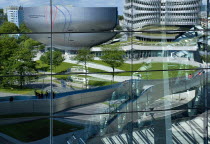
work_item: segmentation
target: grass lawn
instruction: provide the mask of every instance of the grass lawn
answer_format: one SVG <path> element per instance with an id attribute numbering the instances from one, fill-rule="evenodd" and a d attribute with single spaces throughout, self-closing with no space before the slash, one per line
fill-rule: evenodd
<path id="1" fill-rule="evenodd" d="M 134 71 L 137 70 L 142 66 L 143 66 L 143 63 L 135 64 L 131 64 L 133 65 L 126 63 L 125 63 L 121 66 L 116 68 L 119 69 L 126 71 L 131 71 L 131 67 Z M 99 64 L 106 66 L 108 66 L 111 67 L 109 65 L 104 62 L 100 60 L 95 60 L 91 62 Z"/>
<path id="2" fill-rule="evenodd" d="M 59 66 L 55 68 L 53 66 L 53 72 L 55 73 L 59 73 L 67 71 L 68 69 L 73 67 L 76 66 L 80 66 L 82 65 L 74 64 L 70 63 L 62 62 L 60 66 L 59 64 Z M 46 66 L 46 64 L 44 64 L 40 61 L 37 61 L 38 65 L 37 63 L 37 68 L 40 69 L 44 69 Z M 99 69 L 93 68 L 88 67 L 88 71 L 91 72 L 107 72 Z M 49 69 L 45 70 L 48 71 L 49 71 Z"/>
<path id="3" fill-rule="evenodd" d="M 163 67 L 167 67 L 167 69 L 194 69 L 198 67 L 188 65 L 173 63 L 159 63 L 155 62 L 153 63 L 145 63 L 131 64 L 125 63 L 121 66 L 116 68 L 119 69 L 120 69 L 124 71 L 136 71 L 140 70 L 141 67 L 146 67 L 145 71 L 146 70 L 163 70 Z M 184 76 L 189 73 L 193 73 L 195 71 L 193 70 L 189 71 L 184 71 L 180 72 L 176 71 L 169 71 L 167 75 L 166 72 L 159 71 L 149 72 L 141 72 L 143 80 L 144 79 L 159 79 L 176 77 L 180 76 Z M 63 62 L 60 66 L 58 66 L 54 72 L 60 73 L 59 72 L 65 71 L 73 66 L 80 66 L 76 64 L 67 63 Z M 94 73 L 101 72 L 106 72 L 106 71 L 94 68 L 88 68 L 89 72 L 91 73 L 96 72 Z M 121 73 L 115 73 L 115 75 L 120 76 L 130 76 L 133 74 L 130 72 L 123 72 Z M 109 65 L 100 60 L 94 60 L 93 63 L 100 64 L 105 66 L 109 66 Z M 100 84 L 96 81 L 90 81 L 90 84 L 93 85 L 107 85 L 107 83 L 101 82 Z M 61 75 L 55 75 L 54 77 L 61 79 L 67 79 L 68 76 L 71 76 L 69 75 L 65 75 L 59 76 Z M 105 74 L 112 75 L 112 73 L 103 73 Z M 102 84 L 103 83 L 105 84 Z"/>
<path id="4" fill-rule="evenodd" d="M 95 86 L 104 86 L 113 84 L 115 84 L 110 82 L 112 81 L 99 81 L 89 80 L 89 81 L 88 85 Z"/>
<path id="5" fill-rule="evenodd" d="M 0 92 L 8 93 L 12 93 L 26 95 L 34 95 L 34 89 L 24 88 L 22 88 L 22 89 L 16 86 L 12 87 L 10 87 L 0 88 Z"/>
<path id="6" fill-rule="evenodd" d="M 49 136 L 50 132 L 50 120 L 48 119 L 39 119 L 41 120 L 37 120 L 20 123 L 14 124 L 4 125 L 0 125 L 0 132 L 10 136 L 23 142 L 30 142 L 42 139 Z M 53 120 L 53 135 L 55 136 L 71 132 L 77 130 L 83 129 L 83 127 L 81 126 L 67 124 L 56 120 Z"/>
<path id="7" fill-rule="evenodd" d="M 86 77 L 89 78 L 89 82 L 88 85 L 95 86 L 104 86 L 114 84 L 119 82 L 112 82 L 109 80 L 102 79 L 89 76 Z M 85 75 L 78 75 L 78 77 L 85 77 Z"/>
<path id="8" fill-rule="evenodd" d="M 98 64 L 104 65 L 105 66 L 109 66 L 109 65 L 101 60 L 94 60 L 90 62 L 92 62 Z"/>
<path id="9" fill-rule="evenodd" d="M 90 76 L 87 75 L 88 80 L 89 78 L 89 82 L 88 85 L 95 86 L 103 86 L 110 85 L 116 83 L 118 82 L 116 82 L 112 83 L 110 80 L 106 80 L 101 78 L 97 78 Z M 56 75 L 52 76 L 55 77 L 59 79 L 67 80 L 68 78 L 68 77 L 73 75 L 71 75 Z M 86 76 L 84 75 L 74 75 L 73 76 L 80 77 L 81 77 L 85 78 Z M 77 83 L 76 81 L 75 83 Z"/>
<path id="10" fill-rule="evenodd" d="M 146 70 L 163 70 L 163 67 L 166 66 L 169 68 L 167 69 L 190 69 L 197 68 L 197 67 L 189 65 L 180 64 L 174 63 L 161 63 L 153 62 L 148 64 L 144 63 L 132 64 L 125 63 L 121 66 L 116 68 L 119 69 L 126 71 L 132 71 L 130 70 L 137 71 L 140 67 L 145 66 L 150 67 L 150 68 Z M 99 64 L 107 66 L 109 66 L 109 65 L 100 60 L 95 60 L 92 62 Z"/>
<path id="11" fill-rule="evenodd" d="M 39 60 L 37 60 L 36 63 L 36 68 L 39 69 L 45 69 L 49 68 L 49 65 L 43 63 Z"/>
<path id="12" fill-rule="evenodd" d="M 187 74 L 187 75 L 192 74 L 196 71 L 192 70 L 190 71 L 179 71 L 181 72 L 177 71 L 166 71 L 162 72 L 164 71 L 147 72 L 140 72 L 135 74 L 140 74 L 142 75 L 142 79 L 149 79 L 147 80 L 152 79 L 161 79 L 170 78 L 184 76 Z"/>
<path id="13" fill-rule="evenodd" d="M 53 72 L 55 73 L 59 73 L 65 71 L 69 68 L 73 67 L 74 66 L 79 66 L 81 65 L 69 63 L 63 62 L 62 61 L 61 65 L 58 66 L 54 68 L 53 66 Z M 39 60 L 35 62 L 37 62 L 37 64 L 36 68 L 38 69 L 42 69 L 48 71 L 49 71 L 49 65 L 45 64 L 44 64 Z M 48 69 L 45 69 L 46 68 Z"/>
<path id="14" fill-rule="evenodd" d="M 180 35 L 176 33 L 174 34 L 160 33 L 150 33 L 146 32 L 148 33 L 145 32 L 137 34 L 140 36 L 152 36 L 165 37 L 174 37 Z"/>
<path id="15" fill-rule="evenodd" d="M 197 67 L 189 65 L 180 64 L 174 63 L 150 63 L 148 64 L 144 63 L 134 64 L 132 65 L 130 64 L 125 63 L 121 66 L 117 68 L 126 71 L 138 71 L 140 67 L 142 67 L 144 66 L 148 68 L 145 70 L 163 70 L 163 67 L 168 67 L 168 69 L 193 69 L 197 68 Z M 187 72 L 187 75 L 195 72 L 195 70 L 191 70 L 189 71 L 168 71 L 168 73 L 162 71 L 146 72 L 139 72 L 141 73 L 138 73 L 142 75 L 142 79 L 158 79 L 169 78 L 181 76 L 185 76 Z M 123 72 L 121 73 L 115 73 L 115 75 L 120 76 L 130 76 L 133 74 L 130 72 Z M 99 60 L 94 60 L 93 62 L 98 64 L 102 64 L 103 65 L 108 66 L 107 64 Z M 111 73 L 110 74 L 111 76 Z"/>

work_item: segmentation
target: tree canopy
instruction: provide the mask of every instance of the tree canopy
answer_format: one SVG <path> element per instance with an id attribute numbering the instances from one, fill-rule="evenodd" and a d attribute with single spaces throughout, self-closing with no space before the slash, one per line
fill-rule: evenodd
<path id="1" fill-rule="evenodd" d="M 122 15 L 118 15 L 118 19 L 120 20 L 124 20 L 124 17 Z"/>
<path id="2" fill-rule="evenodd" d="M 114 71 L 116 67 L 120 67 L 124 62 L 123 55 L 125 55 L 125 52 L 121 49 L 118 47 L 113 46 L 109 45 L 110 46 L 105 46 L 103 49 L 103 55 L 101 56 L 101 60 L 109 65 L 113 70 L 113 82 L 114 80 Z"/>
<path id="3" fill-rule="evenodd" d="M 88 49 L 82 48 L 84 49 L 80 49 L 78 52 L 78 54 L 74 57 L 74 61 L 75 60 L 79 63 L 83 63 L 85 66 L 86 73 L 87 71 L 87 67 L 86 69 L 87 65 L 86 67 L 87 62 L 92 61 L 94 59 L 94 55 L 92 53 L 91 55 L 90 49 Z"/>
<path id="4" fill-rule="evenodd" d="M 18 33 L 19 32 L 19 28 L 13 23 L 6 21 L 0 26 L 0 33 L 9 33 L 7 34 L 12 33 Z"/>
<path id="5" fill-rule="evenodd" d="M 86 76 L 85 74 L 86 78 L 85 76 L 85 81 L 86 89 L 88 84 L 87 83 L 87 71 L 88 73 L 87 68 L 87 62 L 93 61 L 94 59 L 94 55 L 92 54 L 91 53 L 90 49 L 82 48 L 84 49 L 80 49 L 78 52 L 78 54 L 74 57 L 74 61 L 75 59 L 79 64 L 80 62 L 84 64 L 85 68 Z"/>
<path id="6" fill-rule="evenodd" d="M 52 57 L 51 56 L 51 52 L 49 51 L 45 53 L 43 53 L 45 54 L 41 56 L 40 59 L 42 62 L 43 63 L 49 65 L 51 65 L 52 64 L 55 68 L 61 64 L 65 59 L 62 55 L 62 52 L 61 52 L 57 50 L 56 50 L 52 52 Z M 51 60 L 52 58 L 52 63 L 51 64 Z"/>
<path id="7" fill-rule="evenodd" d="M 24 46 L 24 41 L 20 43 L 18 43 L 18 40 L 13 37 L 5 36 L 4 37 L 0 37 L 0 75 L 6 76 L 11 75 L 17 75 L 19 76 L 7 77 L 1 77 L 0 82 L 1 80 L 1 85 L 4 86 L 13 85 L 18 83 L 21 87 L 28 81 L 30 80 L 29 76 L 28 75 L 34 74 L 36 71 L 35 65 L 36 65 L 33 59 L 35 55 L 34 54 L 29 48 Z"/>
<path id="8" fill-rule="evenodd" d="M 28 33 L 33 32 L 24 24 L 26 23 L 23 23 L 21 24 L 19 30 L 20 28 L 20 33 Z"/>
<path id="9" fill-rule="evenodd" d="M 22 36 L 14 37 L 8 34 L 12 33 L 16 33 L 23 32 L 22 28 L 19 29 L 14 23 L 6 22 L 4 22 L 0 27 L 0 32 L 5 34 L 0 35 L 0 76 L 9 76 L 10 74 L 10 77 L 0 77 L 0 86 L 4 86 L 2 87 L 9 86 L 18 85 L 22 87 L 24 84 L 35 78 L 34 76 L 29 76 L 36 73 L 36 63 L 32 60 L 35 56 L 35 47 L 37 47 L 42 44 L 29 38 L 26 35 L 22 34 L 20 35 Z M 27 29 L 25 25 L 23 29 Z"/>

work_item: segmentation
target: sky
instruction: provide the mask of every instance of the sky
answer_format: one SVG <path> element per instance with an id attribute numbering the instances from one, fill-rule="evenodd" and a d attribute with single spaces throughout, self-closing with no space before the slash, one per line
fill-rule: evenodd
<path id="1" fill-rule="evenodd" d="M 118 7 L 118 11 L 121 16 L 123 9 L 124 0 L 52 0 L 52 4 L 55 5 L 71 5 L 77 7 Z M 20 5 L 24 7 L 40 6 L 45 5 L 50 5 L 50 0 L 8 0 L 0 0 L 0 7 L 3 8 L 12 5 L 18 6 Z"/>
<path id="2" fill-rule="evenodd" d="M 120 15 L 122 15 L 123 11 L 124 0 L 52 0 L 52 4 L 55 5 L 72 5 L 76 7 L 118 7 L 119 16 Z M 17 6 L 22 5 L 24 7 L 40 6 L 45 5 L 50 5 L 50 0 L 0 0 L 0 7 L 2 8 L 6 7 L 10 5 L 13 5 Z M 202 0 L 205 5 L 206 3 L 206 1 L 208 0 Z"/>

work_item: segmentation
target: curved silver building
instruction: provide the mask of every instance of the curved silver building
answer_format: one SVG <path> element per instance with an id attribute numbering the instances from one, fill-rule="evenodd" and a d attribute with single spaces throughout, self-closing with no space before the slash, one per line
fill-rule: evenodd
<path id="1" fill-rule="evenodd" d="M 147 0 L 149 1 L 141 0 L 136 0 L 132 1 L 130 0 L 126 0 L 125 2 L 124 9 L 124 13 L 125 23 L 129 29 L 130 28 L 133 27 L 134 29 L 139 28 L 140 28 L 145 25 L 157 24 L 166 25 L 195 25 L 199 23 L 199 17 L 201 2 L 201 0 Z"/>
<path id="2" fill-rule="evenodd" d="M 53 34 L 52 41 L 52 47 L 53 47 L 64 50 L 77 50 L 83 48 L 90 48 L 94 46 L 99 45 L 110 40 L 111 39 L 118 33 L 115 32 L 100 32 L 96 33 L 59 33 Z M 51 46 L 51 35 L 49 34 L 29 34 L 29 37 L 42 43 L 48 46 Z"/>
<path id="3" fill-rule="evenodd" d="M 27 26 L 34 32 L 46 33 L 51 32 L 51 27 L 52 25 L 53 38 L 52 36 L 53 43 L 53 47 L 64 49 L 76 49 L 84 47 L 91 47 L 100 44 L 109 40 L 113 38 L 117 34 L 109 31 L 114 29 L 118 22 L 118 13 L 116 7 L 85 7 L 83 8 L 58 5 L 60 6 L 52 6 L 52 16 L 50 13 L 50 6 L 36 7 L 28 7 L 24 8 L 24 21 Z M 29 34 L 30 37 L 47 45 L 50 45 L 50 38 L 51 38 L 50 34 Z"/>

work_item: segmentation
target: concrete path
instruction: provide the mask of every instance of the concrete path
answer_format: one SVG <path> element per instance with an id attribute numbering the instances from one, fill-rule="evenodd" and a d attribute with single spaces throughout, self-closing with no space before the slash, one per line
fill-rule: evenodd
<path id="1" fill-rule="evenodd" d="M 71 108 L 62 112 L 55 114 L 55 116 L 60 116 L 64 117 L 65 121 L 69 123 L 73 123 L 84 124 L 88 122 L 98 123 L 100 120 L 100 116 L 102 115 L 94 115 L 98 113 L 103 113 L 109 106 L 107 104 L 101 103 L 96 103 L 94 104 L 89 105 L 73 108 Z"/>
<path id="2" fill-rule="evenodd" d="M 106 66 L 94 63 L 90 62 L 88 62 L 87 65 L 87 67 L 89 67 L 102 70 L 109 72 L 112 72 L 113 71 L 111 67 Z M 75 64 L 84 65 L 84 63 L 76 63 L 78 62 L 73 60 L 67 59 L 63 62 L 71 63 Z M 115 68 L 115 72 L 119 72 L 124 70 L 116 69 Z"/>
<path id="3" fill-rule="evenodd" d="M 0 92 L 0 97 L 4 97 L 13 96 L 23 96 L 20 94 L 10 93 Z"/>
<path id="4" fill-rule="evenodd" d="M 43 53 L 39 51 L 36 55 L 34 59 L 32 60 L 36 61 L 40 59 L 40 58 L 43 54 Z"/>
<path id="5" fill-rule="evenodd" d="M 135 79 L 139 79 L 138 78 L 137 76 L 131 76 L 133 77 L 129 76 L 114 76 L 114 81 L 118 82 L 122 82 L 126 80 L 130 80 L 131 78 Z M 98 78 L 105 79 L 109 81 L 111 81 L 113 79 L 112 76 L 113 75 L 109 75 L 97 74 L 88 74 L 88 76 L 97 77 Z"/>
<path id="6" fill-rule="evenodd" d="M 10 142 L 10 141 L 6 139 L 1 136 L 0 135 L 0 140 L 1 144 L 16 144 L 12 142 Z"/>
<path id="7" fill-rule="evenodd" d="M 2 133 L 0 133 L 0 144 L 26 144 L 22 142 L 9 136 Z"/>

